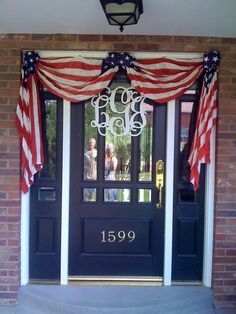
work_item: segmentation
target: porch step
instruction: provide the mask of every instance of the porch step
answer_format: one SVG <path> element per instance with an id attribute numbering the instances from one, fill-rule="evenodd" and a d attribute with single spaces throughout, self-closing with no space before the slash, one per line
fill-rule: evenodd
<path id="1" fill-rule="evenodd" d="M 152 287 L 142 286 L 76 286 L 32 285 L 22 286 L 20 290 L 20 313 L 23 314 L 100 314 L 187 314 L 211 314 L 215 313 L 213 309 L 212 300 L 212 294 L 210 289 L 204 287 L 192 286 Z"/>

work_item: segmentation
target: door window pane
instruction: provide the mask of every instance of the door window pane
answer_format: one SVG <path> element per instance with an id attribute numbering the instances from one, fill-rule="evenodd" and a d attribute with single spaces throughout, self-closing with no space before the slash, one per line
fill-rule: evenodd
<path id="1" fill-rule="evenodd" d="M 152 190 L 150 189 L 139 189 L 138 192 L 138 202 L 145 203 L 150 203 L 152 198 Z"/>
<path id="2" fill-rule="evenodd" d="M 112 181 L 116 180 L 121 181 L 130 181 L 131 151 L 131 137 L 128 135 L 119 138 L 113 137 L 109 142 L 109 136 L 106 136 L 105 151 L 105 181 Z"/>
<path id="3" fill-rule="evenodd" d="M 190 102 L 181 102 L 180 109 L 180 115 L 179 146 L 179 171 L 178 178 L 179 176 L 178 191 L 178 202 L 196 202 L 196 192 L 194 192 L 192 186 L 189 181 L 190 169 L 189 162 L 188 164 L 188 159 L 192 143 L 194 132 L 194 128 L 197 111 L 197 108 L 194 102 L 188 101 Z"/>
<path id="4" fill-rule="evenodd" d="M 147 123 L 145 127 L 140 135 L 139 145 L 140 153 L 139 177 L 139 181 L 151 181 L 152 179 L 152 147 L 153 139 L 152 141 L 153 135 L 153 106 L 149 105 L 150 104 L 145 104 L 145 108 L 146 114 Z"/>
<path id="5" fill-rule="evenodd" d="M 181 105 L 181 121 L 180 140 L 180 152 L 182 152 L 188 142 L 189 129 L 191 117 L 193 106 L 193 102 L 182 102 Z"/>
<path id="6" fill-rule="evenodd" d="M 131 163 L 131 134 L 122 135 L 124 131 L 122 126 L 120 126 L 118 118 L 123 115 L 118 113 L 124 111 L 125 105 L 119 102 L 119 98 L 120 96 L 118 92 L 116 95 L 116 107 L 117 113 L 112 112 L 109 107 L 106 109 L 106 113 L 113 119 L 117 118 L 117 122 L 113 126 L 114 132 L 119 135 L 116 136 L 107 130 L 106 134 L 105 145 L 105 180 L 109 180 L 130 181 L 131 177 L 130 175 L 131 167 L 130 169 Z M 108 174 L 111 172 L 111 175 Z"/>
<path id="7" fill-rule="evenodd" d="M 104 189 L 104 201 L 107 202 L 130 202 L 130 196 L 131 194 L 130 189 L 122 189 L 110 188 L 106 188 L 108 189 Z"/>
<path id="8" fill-rule="evenodd" d="M 189 166 L 188 159 L 192 141 L 193 134 L 194 134 L 193 130 L 190 130 L 191 120 L 193 117 L 194 111 L 193 113 L 194 103 L 192 102 L 181 102 L 180 110 L 180 122 L 179 139 L 180 137 L 179 146 L 180 161 L 179 166 L 179 180 L 189 182 L 190 167 Z"/>
<path id="9" fill-rule="evenodd" d="M 84 140 L 85 138 L 84 145 L 84 180 L 88 181 L 91 180 L 97 180 L 97 133 L 95 129 L 91 127 L 91 122 L 94 116 L 94 110 L 93 106 L 89 105 L 89 103 L 85 103 L 85 112 L 84 127 L 85 133 Z"/>
<path id="10" fill-rule="evenodd" d="M 56 136 L 57 114 L 57 100 L 47 99 L 44 102 L 44 109 L 42 117 L 43 117 L 43 122 L 44 128 L 43 126 L 44 134 L 44 146 L 45 164 L 42 170 L 39 174 L 40 177 L 45 177 L 53 179 L 57 178 L 56 177 L 56 150 L 57 152 L 56 145 Z"/>
<path id="11" fill-rule="evenodd" d="M 40 187 L 38 190 L 38 200 L 41 201 L 55 201 L 56 199 L 56 189 L 53 187 Z"/>
<path id="12" fill-rule="evenodd" d="M 83 191 L 83 201 L 86 202 L 96 202 L 96 188 L 84 188 Z"/>

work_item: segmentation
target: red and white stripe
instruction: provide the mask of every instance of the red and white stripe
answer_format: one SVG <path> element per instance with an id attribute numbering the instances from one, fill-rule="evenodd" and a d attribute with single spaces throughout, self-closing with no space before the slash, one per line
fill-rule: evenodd
<path id="1" fill-rule="evenodd" d="M 216 125 L 217 117 L 217 93 L 218 87 L 217 74 L 216 71 L 209 86 L 208 92 L 204 84 L 203 85 L 198 111 L 195 134 L 189 158 L 189 162 L 191 170 L 190 179 L 194 187 L 195 192 L 198 189 L 200 176 L 200 169 L 202 163 L 210 163 L 210 156 L 211 144 L 210 139 L 213 127 Z"/>
<path id="2" fill-rule="evenodd" d="M 80 57 L 70 58 L 62 58 L 52 59 L 48 58 L 40 59 L 36 66 L 37 75 L 42 85 L 54 94 L 55 94 L 62 98 L 72 102 L 78 102 L 86 100 L 100 93 L 104 89 L 105 89 L 115 75 L 118 68 L 113 68 L 101 75 L 102 60 L 88 60 Z"/>
<path id="3" fill-rule="evenodd" d="M 169 101 L 178 97 L 191 87 L 203 71 L 202 61 L 198 59 L 190 60 L 169 59 L 165 58 L 159 58 L 161 59 L 142 60 L 144 61 L 134 62 L 134 64 L 139 70 L 128 68 L 127 71 L 131 84 L 138 92 L 159 103 L 164 103 Z"/>
<path id="4" fill-rule="evenodd" d="M 22 168 L 21 185 L 23 192 L 27 192 L 33 181 L 34 174 L 43 167 L 43 152 L 42 141 L 40 101 L 38 91 L 37 80 L 39 80 L 44 87 L 54 94 L 62 98 L 72 102 L 78 102 L 86 100 L 96 95 L 106 88 L 118 70 L 118 67 L 113 68 L 101 74 L 102 64 L 102 60 L 88 59 L 77 57 L 67 57 L 63 58 L 40 58 L 36 66 L 36 73 L 28 78 L 27 86 L 21 85 L 20 92 L 19 103 L 17 107 L 17 124 L 20 135 L 22 152 L 21 156 L 22 160 Z M 146 60 L 134 61 L 135 68 L 127 68 L 127 72 L 132 86 L 143 95 L 160 103 L 164 103 L 177 98 L 193 85 L 204 70 L 201 59 L 175 59 L 162 58 Z M 217 82 L 216 77 L 210 86 L 209 94 L 204 89 L 201 97 L 198 121 L 194 142 L 189 161 L 191 166 L 191 180 L 196 190 L 199 180 L 200 163 L 204 162 L 208 162 L 210 157 L 210 134 L 213 126 L 216 122 L 216 102 Z"/>
<path id="5" fill-rule="evenodd" d="M 41 121 L 41 106 L 39 98 L 37 80 L 35 76 L 30 76 L 28 79 L 27 89 L 22 84 L 20 88 L 19 101 L 16 112 L 17 118 L 17 126 L 19 131 L 21 144 L 21 187 L 23 192 L 26 193 L 32 184 L 34 180 L 34 174 L 38 172 L 43 166 L 44 159 L 43 152 L 42 140 Z"/>

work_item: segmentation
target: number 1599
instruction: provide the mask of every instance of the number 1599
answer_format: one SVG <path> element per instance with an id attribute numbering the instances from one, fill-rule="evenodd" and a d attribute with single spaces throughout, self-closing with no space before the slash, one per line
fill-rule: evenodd
<path id="1" fill-rule="evenodd" d="M 114 231 L 112 230 L 108 231 L 104 230 L 100 233 L 102 234 L 102 238 L 101 242 L 104 243 L 108 242 L 110 243 L 117 242 L 121 242 L 125 241 L 129 242 L 129 243 L 134 241 L 136 236 L 135 232 L 131 230 L 126 232 L 122 230 L 118 231 Z"/>

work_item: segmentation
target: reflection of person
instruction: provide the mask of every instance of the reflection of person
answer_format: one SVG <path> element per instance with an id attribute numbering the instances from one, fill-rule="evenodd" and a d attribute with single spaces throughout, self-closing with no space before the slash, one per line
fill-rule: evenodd
<path id="1" fill-rule="evenodd" d="M 106 144 L 105 153 L 105 180 L 108 181 L 113 181 L 116 179 L 115 176 L 117 166 L 118 162 L 117 158 L 114 155 L 114 147 L 112 143 L 108 143 Z M 105 198 L 108 201 L 117 201 L 118 199 L 117 189 L 112 189 L 108 188 L 110 189 L 106 189 Z"/>
<path id="2" fill-rule="evenodd" d="M 95 148 L 96 144 L 96 140 L 94 138 L 90 138 L 89 140 L 87 149 L 84 155 L 84 179 L 87 180 L 96 180 L 97 178 L 97 149 Z M 95 201 L 96 199 L 96 189 L 94 188 L 85 188 L 84 191 L 84 201 Z"/>
<path id="3" fill-rule="evenodd" d="M 84 155 L 84 179 L 87 180 L 96 180 L 97 178 L 97 149 L 95 148 L 96 144 L 96 140 L 94 138 L 90 138 L 89 140 L 87 149 Z"/>

